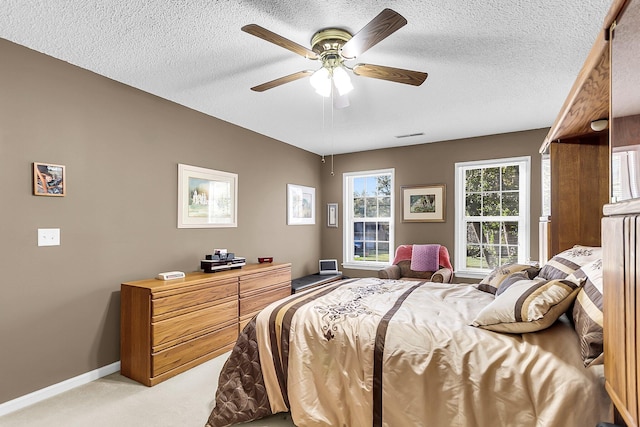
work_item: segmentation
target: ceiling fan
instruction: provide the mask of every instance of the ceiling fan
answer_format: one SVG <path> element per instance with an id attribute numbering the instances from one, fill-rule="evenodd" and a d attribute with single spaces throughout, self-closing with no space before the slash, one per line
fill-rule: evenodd
<path id="1" fill-rule="evenodd" d="M 354 35 L 343 29 L 337 28 L 329 28 L 321 30 L 315 33 L 311 40 L 311 49 L 305 47 L 255 24 L 244 25 L 242 31 L 255 36 L 289 50 L 308 59 L 321 61 L 321 68 L 317 70 L 304 70 L 252 87 L 251 90 L 261 92 L 309 76 L 311 84 L 319 94 L 327 97 L 332 96 L 336 88 L 339 97 L 343 97 L 353 88 L 347 70 L 351 70 L 355 75 L 417 86 L 421 85 L 427 79 L 428 73 L 377 65 L 359 63 L 350 68 L 344 62 L 354 59 L 408 23 L 401 14 L 387 8 L 370 21 L 367 25 Z"/>

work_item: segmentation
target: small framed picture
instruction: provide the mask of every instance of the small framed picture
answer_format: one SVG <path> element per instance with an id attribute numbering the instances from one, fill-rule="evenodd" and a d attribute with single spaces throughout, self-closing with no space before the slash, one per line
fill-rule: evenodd
<path id="1" fill-rule="evenodd" d="M 401 186 L 402 206 L 402 222 L 445 222 L 446 214 L 445 207 L 445 199 L 446 193 L 444 184 L 438 184 L 434 185 Z"/>
<path id="2" fill-rule="evenodd" d="M 287 184 L 287 225 L 300 225 L 315 224 L 315 189 L 316 188 L 293 184 Z"/>
<path id="3" fill-rule="evenodd" d="M 327 206 L 327 227 L 332 227 L 337 228 L 338 226 L 338 203 L 328 203 Z"/>
<path id="4" fill-rule="evenodd" d="M 47 163 L 41 163 L 37 162 L 33 164 L 33 194 L 39 196 L 47 196 L 64 197 L 66 193 L 66 185 L 65 166 Z"/>

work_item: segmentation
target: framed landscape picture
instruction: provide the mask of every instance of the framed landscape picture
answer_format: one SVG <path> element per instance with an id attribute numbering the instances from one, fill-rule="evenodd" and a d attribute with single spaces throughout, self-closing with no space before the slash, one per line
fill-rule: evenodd
<path id="1" fill-rule="evenodd" d="M 226 227 L 237 227 L 237 206 L 238 174 L 231 173 L 178 163 L 178 228 L 203 228 Z"/>
<path id="2" fill-rule="evenodd" d="M 315 224 L 315 189 L 316 188 L 293 184 L 287 184 L 287 225 L 302 225 Z"/>
<path id="3" fill-rule="evenodd" d="M 402 222 L 445 222 L 445 199 L 446 193 L 444 184 L 438 184 L 434 185 L 427 185 L 405 186 L 401 186 L 402 203 Z"/>

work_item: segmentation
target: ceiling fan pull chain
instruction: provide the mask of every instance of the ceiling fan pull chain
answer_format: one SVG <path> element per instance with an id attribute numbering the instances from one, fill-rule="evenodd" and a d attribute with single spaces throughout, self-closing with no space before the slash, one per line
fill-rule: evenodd
<path id="1" fill-rule="evenodd" d="M 326 140 L 325 119 L 325 98 L 321 96 L 322 102 L 322 127 L 321 132 L 322 130 L 322 136 L 325 141 L 325 147 L 326 145 Z M 322 153 L 321 162 L 324 164 L 326 162 L 324 153 L 323 155 Z"/>
<path id="2" fill-rule="evenodd" d="M 334 95 L 335 89 L 332 84 L 331 99 L 331 153 L 331 176 L 334 176 L 334 141 L 335 143 L 334 137 L 335 139 L 334 133 L 335 135 L 334 128 L 334 108 L 335 110 L 334 101 Z"/>

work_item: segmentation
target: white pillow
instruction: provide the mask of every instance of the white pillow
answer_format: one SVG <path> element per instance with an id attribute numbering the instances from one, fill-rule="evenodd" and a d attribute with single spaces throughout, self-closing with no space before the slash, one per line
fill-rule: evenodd
<path id="1" fill-rule="evenodd" d="M 540 278 L 529 279 L 523 274 L 516 274 L 502 281 L 494 301 L 488 305 L 477 315 L 472 324 L 474 326 L 498 332 L 517 333 L 524 333 L 542 330 L 552 325 L 569 307 L 578 293 L 585 279 L 572 278 L 548 280 Z"/>

